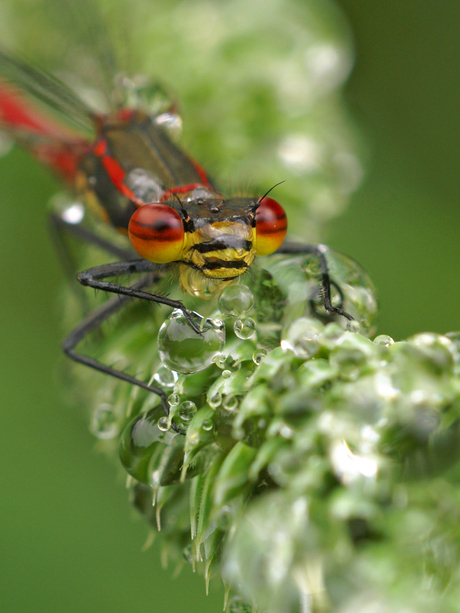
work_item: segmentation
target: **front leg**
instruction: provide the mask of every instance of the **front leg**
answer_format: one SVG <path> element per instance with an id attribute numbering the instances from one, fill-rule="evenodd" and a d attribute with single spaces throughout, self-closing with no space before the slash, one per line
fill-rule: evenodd
<path id="1" fill-rule="evenodd" d="M 77 275 L 77 280 L 83 285 L 113 293 L 139 299 L 151 301 L 159 304 L 163 304 L 182 311 L 189 324 L 196 333 L 200 335 L 203 333 L 192 317 L 192 312 L 184 306 L 182 302 L 158 295 L 143 291 L 134 286 L 126 286 L 106 281 L 104 280 L 110 277 L 160 271 L 164 266 L 152 263 L 144 259 L 121 262 L 116 262 L 111 264 L 99 266 L 89 269 Z"/>
<path id="2" fill-rule="evenodd" d="M 311 254 L 317 257 L 320 267 L 320 272 L 321 276 L 320 283 L 320 293 L 325 310 L 329 313 L 342 316 L 350 321 L 354 321 L 354 318 L 342 308 L 333 306 L 331 300 L 331 285 L 338 287 L 335 283 L 331 281 L 325 254 L 325 247 L 321 245 L 304 245 L 297 243 L 284 243 L 275 253 L 296 254 Z M 343 294 L 339 287 L 339 294 Z"/>
<path id="3" fill-rule="evenodd" d="M 98 371 L 142 388 L 159 396 L 166 415 L 169 416 L 169 407 L 166 394 L 161 388 L 148 384 L 141 380 L 122 371 L 102 363 L 89 356 L 79 353 L 75 350 L 78 344 L 83 340 L 92 332 L 99 328 L 106 320 L 126 306 L 130 301 L 130 295 L 136 295 L 137 292 L 143 293 L 142 288 L 146 287 L 159 280 L 158 278 L 150 274 L 127 289 L 133 293 L 116 296 L 109 300 L 91 313 L 77 326 L 71 331 L 62 343 L 62 347 L 67 356 L 75 361 Z M 171 425 L 172 429 L 179 433 L 184 434 L 184 432 L 173 423 Z"/>

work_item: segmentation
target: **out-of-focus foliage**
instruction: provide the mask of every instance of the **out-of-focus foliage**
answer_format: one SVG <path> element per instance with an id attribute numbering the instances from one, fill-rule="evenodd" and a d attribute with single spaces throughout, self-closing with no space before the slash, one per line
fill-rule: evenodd
<path id="1" fill-rule="evenodd" d="M 206 497 L 195 488 L 187 499 L 190 481 L 158 489 L 155 512 L 150 505 L 151 490 L 140 482 L 133 489 L 134 503 L 156 524 L 160 518 L 166 552 L 183 554 L 186 562 L 202 550 L 207 559 L 219 559 L 219 535 L 238 521 L 238 532 L 225 550 L 225 578 L 247 598 L 273 607 L 312 603 L 304 594 L 311 591 L 315 609 L 345 611 L 430 610 L 457 611 L 457 440 L 456 419 L 458 388 L 457 337 L 424 335 L 391 345 L 385 338 L 374 344 L 359 336 L 311 323 L 311 312 L 298 330 L 291 330 L 290 345 L 299 332 L 305 356 L 276 350 L 257 366 L 247 353 L 238 373 L 255 368 L 253 388 L 243 387 L 248 409 L 263 406 L 274 423 L 287 428 L 268 434 L 274 448 L 264 456 L 233 413 L 221 425 L 228 435 L 224 451 L 215 446 L 224 439 L 213 423 L 223 410 L 198 404 L 186 441 L 197 452 L 228 453 L 228 464 L 195 465 Z M 117 2 L 105 2 L 103 21 L 113 25 L 80 39 L 78 22 L 86 20 L 84 2 L 76 20 L 60 3 L 20 2 L 2 4 L 1 41 L 67 78 L 77 70 L 77 88 L 88 82 L 87 99 L 97 101 L 95 90 L 106 87 L 91 59 L 115 43 L 123 68 L 156 76 L 176 90 L 184 112 L 184 141 L 191 152 L 235 191 L 249 183 L 258 187 L 288 178 L 277 196 L 288 204 L 291 228 L 304 239 L 324 239 L 322 223 L 340 212 L 362 175 L 355 132 L 344 119 L 344 109 L 335 89 L 347 76 L 351 63 L 349 31 L 331 3 L 314 3 L 314 9 L 302 0 L 279 3 L 193 2 L 136 3 L 120 20 Z M 8 162 L 2 181 L 5 228 L 10 218 L 13 230 L 5 234 L 6 262 L 16 253 L 17 270 L 6 276 L 5 332 L 18 323 L 5 369 L 6 415 L 14 417 L 5 429 L 7 491 L 18 495 L 6 497 L 12 535 L 17 521 L 19 538 L 5 536 L 8 553 L 29 552 L 29 578 L 15 596 L 30 610 L 45 597 L 48 610 L 95 610 L 126 610 L 106 569 L 111 566 L 102 555 L 91 576 L 80 563 L 78 583 L 72 583 L 83 530 L 79 529 L 76 549 L 71 538 L 74 525 L 85 526 L 99 512 L 85 503 L 98 468 L 88 467 L 80 484 L 75 467 L 85 465 L 84 436 L 58 429 L 63 418 L 58 399 L 49 407 L 47 388 L 38 391 L 49 371 L 42 334 L 49 330 L 50 303 L 44 303 L 50 254 L 42 262 L 35 244 L 40 214 L 26 216 L 35 225 L 32 233 L 18 226 L 17 194 L 7 186 L 15 175 Z M 431 305 L 438 328 L 445 331 L 443 313 L 452 308 L 456 266 L 450 257 L 442 269 L 435 258 L 450 243 L 432 239 L 445 193 L 436 186 L 430 195 L 421 179 L 431 182 L 423 164 L 417 175 L 404 130 L 395 128 L 386 109 L 389 82 L 402 115 L 424 119 L 413 112 L 421 98 L 414 87 L 413 102 L 396 97 L 401 77 L 394 68 L 385 82 L 385 64 L 397 39 L 403 49 L 396 68 L 416 60 L 412 73 L 422 64 L 424 79 L 430 72 L 434 48 L 404 48 L 405 41 L 428 39 L 418 31 L 428 19 L 422 10 L 398 38 L 398 13 L 390 5 L 388 20 L 360 22 L 359 37 L 364 31 L 376 40 L 383 29 L 388 35 L 363 91 L 375 91 L 380 105 L 374 119 L 387 154 L 395 166 L 384 165 L 378 152 L 364 210 L 341 229 L 351 255 L 365 243 L 370 254 L 385 264 L 395 303 L 406 295 L 405 324 L 402 307 L 394 316 L 393 327 L 406 330 Z M 118 404 L 113 404 L 113 383 L 87 373 L 72 395 L 87 398 L 95 412 L 90 426 L 110 453 L 126 419 L 138 419 L 140 392 L 118 389 Z M 125 337 L 114 338 L 125 326 L 122 320 L 107 330 L 105 351 L 134 368 L 137 339 L 149 328 L 154 341 L 145 350 L 145 375 L 154 374 L 147 360 L 154 352 L 156 330 L 165 313 L 139 308 Z M 53 188 L 29 163 L 13 184 L 25 212 L 32 201 L 41 206 Z M 136 584 L 142 569 L 133 575 L 138 543 L 127 546 L 118 582 L 121 593 Z M 117 516 L 102 478 L 92 500 L 104 510 L 109 527 Z M 300 417 L 292 383 L 318 402 Z M 213 509 L 235 493 L 243 500 L 259 491 L 245 508 L 235 505 L 213 515 Z M 153 570 L 132 593 L 130 606 L 145 586 L 147 593 L 159 578 Z M 214 385 L 235 385 L 235 377 L 225 378 L 217 365 L 212 367 Z M 50 567 L 59 578 L 47 588 L 50 572 L 33 584 L 37 571 Z M 305 375 L 320 363 L 329 380 L 308 379 Z M 104 541 L 104 534 L 95 531 L 87 564 Z M 190 548 L 187 508 L 192 500 L 194 545 Z M 286 377 L 265 376 L 272 359 Z M 121 521 L 109 550 L 121 550 Z M 236 596 L 230 604 L 233 613 L 249 607 Z M 169 476 L 179 454 L 167 450 Z M 80 604 L 82 582 L 94 598 Z M 413 253 L 420 254 L 412 275 L 406 268 Z M 204 386 L 200 373 L 192 395 L 196 400 Z M 442 168 L 451 167 L 455 156 L 443 153 Z M 194 597 L 180 583 L 187 609 Z M 192 433 L 208 434 L 199 450 Z M 26 188 L 31 180 L 46 184 L 38 200 L 39 187 Z M 458 225 L 446 223 L 444 235 L 447 240 Z M 60 557 L 67 548 L 74 553 L 71 564 Z M 48 599 L 55 593 L 63 594 L 55 609 Z M 434 16 L 424 34 L 439 30 Z M 310 89 L 316 66 L 319 88 Z M 301 336 L 310 324 L 316 338 Z M 139 478 L 145 468 L 141 458 L 135 469 Z M 384 317 L 393 307 L 388 292 Z M 156 596 L 143 609 L 160 606 Z M 454 57 L 442 67 L 456 69 Z M 433 114 L 428 123 L 434 127 L 440 117 Z M 18 298 L 22 286 L 28 289 L 31 294 Z M 16 376 L 18 383 L 15 393 L 8 393 Z M 156 410 L 144 404 L 144 417 Z M 243 11 L 255 8 L 253 20 Z M 18 608 L 8 595 L 10 611 Z M 38 586 L 28 598 L 28 585 Z M 35 487 L 43 473 L 47 481 Z M 297 445 L 289 431 L 299 434 Z M 49 555 L 53 542 L 61 545 Z"/>

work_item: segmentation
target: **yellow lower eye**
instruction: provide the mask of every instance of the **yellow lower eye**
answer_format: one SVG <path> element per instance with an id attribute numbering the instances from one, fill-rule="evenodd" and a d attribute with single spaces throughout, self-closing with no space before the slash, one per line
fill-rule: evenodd
<path id="1" fill-rule="evenodd" d="M 282 244 L 285 238 L 287 230 L 287 218 L 284 210 L 277 201 L 265 196 L 262 200 L 256 212 L 256 231 L 255 250 L 257 255 L 269 255 L 275 252 Z"/>

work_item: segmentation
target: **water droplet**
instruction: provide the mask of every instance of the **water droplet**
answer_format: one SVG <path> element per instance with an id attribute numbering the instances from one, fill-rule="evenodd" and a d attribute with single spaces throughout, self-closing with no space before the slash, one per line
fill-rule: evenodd
<path id="1" fill-rule="evenodd" d="M 252 358 L 253 361 L 257 366 L 260 365 L 266 356 L 268 352 L 264 349 L 258 349 L 253 353 Z"/>
<path id="2" fill-rule="evenodd" d="M 352 321 L 348 321 L 346 325 L 346 329 L 350 332 L 355 333 L 360 333 L 360 324 L 358 321 L 354 320 Z"/>
<path id="3" fill-rule="evenodd" d="M 240 596 L 236 596 L 231 599 L 228 608 L 229 613 L 252 613 L 253 609 L 250 603 L 244 600 Z"/>
<path id="4" fill-rule="evenodd" d="M 142 75 L 129 76 L 121 74 L 117 77 L 113 94 L 115 101 L 122 107 L 126 107 L 138 109 L 141 108 L 149 113 L 149 115 L 154 117 L 154 121 L 164 129 L 165 129 L 172 138 L 177 138 L 181 132 L 182 122 L 180 116 L 172 109 L 174 108 L 171 102 L 172 97 L 166 89 L 158 83 L 153 81 Z"/>
<path id="5" fill-rule="evenodd" d="M 325 326 L 323 331 L 319 336 L 320 344 L 325 347 L 329 349 L 333 349 L 339 343 L 342 338 L 344 334 L 344 330 L 338 323 L 334 322 L 330 322 Z"/>
<path id="6" fill-rule="evenodd" d="M 210 324 L 217 330 L 221 330 L 225 328 L 225 325 L 223 320 L 218 318 L 214 318 L 214 319 L 209 320 Z"/>
<path id="7" fill-rule="evenodd" d="M 225 364 L 227 360 L 227 356 L 222 354 L 214 357 L 212 361 L 214 362 L 216 366 L 222 369 L 226 368 L 225 367 Z"/>
<path id="8" fill-rule="evenodd" d="M 121 435 L 119 449 L 120 459 L 126 471 L 133 477 L 144 484 L 150 484 L 150 472 L 148 467 L 152 456 L 166 448 L 176 437 L 176 432 L 169 432 L 169 419 L 164 415 L 163 408 L 160 404 L 146 413 L 142 413 L 129 422 Z M 160 426 L 164 423 L 165 427 Z"/>
<path id="9" fill-rule="evenodd" d="M 92 433 L 98 438 L 104 440 L 108 440 L 116 437 L 119 432 L 119 426 L 111 405 L 107 404 L 100 404 L 94 411 L 92 415 L 90 429 Z"/>
<path id="10" fill-rule="evenodd" d="M 222 377 L 226 379 L 228 379 L 231 375 L 232 374 L 230 370 L 223 370 L 222 373 Z"/>
<path id="11" fill-rule="evenodd" d="M 201 202 L 196 203 L 199 205 L 204 204 L 202 201 L 215 198 L 215 193 L 209 189 L 202 186 L 194 189 L 189 192 L 185 199 L 185 202 L 191 202 L 201 200 Z"/>
<path id="12" fill-rule="evenodd" d="M 283 332 L 281 343 L 282 350 L 291 350 L 297 357 L 306 358 L 315 355 L 319 348 L 320 344 L 319 339 L 319 335 L 323 330 L 322 324 L 316 320 L 301 317 L 291 323 L 287 330 Z"/>
<path id="13" fill-rule="evenodd" d="M 67 194 L 58 194 L 52 198 L 50 202 L 50 208 L 55 213 L 64 221 L 68 224 L 77 225 L 83 221 L 85 214 L 85 207 L 83 203 L 70 198 Z"/>
<path id="14" fill-rule="evenodd" d="M 394 344 L 394 341 L 390 336 L 382 334 L 375 337 L 373 342 L 378 345 L 381 345 L 387 347 Z"/>
<path id="15" fill-rule="evenodd" d="M 213 426 L 213 421 L 210 419 L 204 419 L 201 426 L 203 430 L 208 431 L 212 430 Z"/>
<path id="16" fill-rule="evenodd" d="M 174 407 L 180 404 L 180 398 L 178 394 L 174 393 L 173 393 L 169 395 L 167 399 L 168 403 L 171 407 Z"/>
<path id="17" fill-rule="evenodd" d="M 252 338 L 255 335 L 257 328 L 255 321 L 249 317 L 237 319 L 234 324 L 234 332 L 239 338 L 244 340 Z"/>
<path id="18" fill-rule="evenodd" d="M 197 412 L 197 407 L 195 403 L 191 401 L 185 401 L 180 404 L 178 408 L 179 416 L 182 421 L 190 421 Z"/>
<path id="19" fill-rule="evenodd" d="M 208 402 L 209 406 L 213 409 L 217 408 L 221 403 L 222 401 L 222 394 L 219 392 L 215 392 L 208 400 Z"/>
<path id="20" fill-rule="evenodd" d="M 170 427 L 170 421 L 168 417 L 164 416 L 159 419 L 157 423 L 158 429 L 164 432 L 168 431 Z"/>
<path id="21" fill-rule="evenodd" d="M 197 334 L 188 323 L 182 312 L 178 309 L 173 311 L 168 319 L 164 322 L 159 331 L 158 338 L 158 346 L 160 357 L 166 366 L 175 371 L 188 374 L 202 371 L 211 365 L 214 357 L 222 352 L 225 340 L 225 332 L 223 328 L 217 329 L 208 322 L 204 323 L 201 334 Z M 202 318 L 195 314 L 195 320 L 198 324 L 203 323 Z"/>
<path id="22" fill-rule="evenodd" d="M 222 405 L 223 404 L 224 409 L 230 412 L 235 411 L 235 410 L 238 406 L 238 398 L 233 395 L 229 395 L 224 398 Z"/>
<path id="23" fill-rule="evenodd" d="M 189 544 L 183 549 L 182 554 L 183 558 L 187 563 L 192 564 L 194 560 L 193 557 L 193 548 L 192 544 Z"/>
<path id="24" fill-rule="evenodd" d="M 155 374 L 153 379 L 162 386 L 165 387 L 174 387 L 174 386 L 178 379 L 178 375 L 177 372 L 171 370 L 165 366 L 161 366 Z"/>
<path id="25" fill-rule="evenodd" d="M 221 293 L 218 301 L 219 309 L 223 316 L 235 317 L 239 317 L 251 309 L 254 303 L 254 296 L 248 287 L 244 285 L 235 284 L 226 287 Z"/>
<path id="26" fill-rule="evenodd" d="M 342 342 L 332 350 L 329 359 L 330 366 L 337 369 L 343 377 L 352 380 L 356 380 L 361 372 L 364 368 L 368 369 L 372 368 L 376 361 L 378 349 L 374 343 L 366 338 L 358 334 L 346 334 Z"/>

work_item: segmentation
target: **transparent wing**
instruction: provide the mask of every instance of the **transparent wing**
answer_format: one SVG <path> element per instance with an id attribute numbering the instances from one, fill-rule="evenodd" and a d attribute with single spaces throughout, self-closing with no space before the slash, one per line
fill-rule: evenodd
<path id="1" fill-rule="evenodd" d="M 3 80 L 16 86 L 21 92 L 29 94 L 36 100 L 44 103 L 48 110 L 62 116 L 66 123 L 71 121 L 84 132 L 91 131 L 93 111 L 69 88 L 61 81 L 49 73 L 29 65 L 21 59 L 8 54 L 5 50 L 0 49 L 0 74 Z M 11 111 L 15 99 L 19 107 L 20 95 L 14 92 L 14 88 L 4 86 L 0 92 L 4 107 L 7 96 L 10 103 Z M 6 124 L 14 128 L 13 116 L 5 115 L 5 107 L 0 118 Z M 38 130 L 38 118 L 35 131 L 46 133 L 48 130 Z M 22 105 L 24 115 L 27 103 L 23 101 Z M 31 120 L 28 127 L 34 127 Z M 28 124 L 24 123 L 21 127 L 26 128 Z M 50 129 L 50 134 L 54 131 Z"/>

